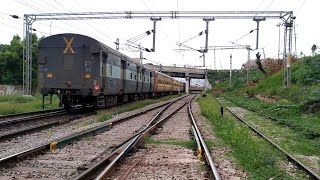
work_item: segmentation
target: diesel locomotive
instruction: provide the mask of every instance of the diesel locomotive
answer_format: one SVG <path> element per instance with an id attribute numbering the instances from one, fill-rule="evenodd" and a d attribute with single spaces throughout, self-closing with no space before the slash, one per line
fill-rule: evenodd
<path id="1" fill-rule="evenodd" d="M 40 41 L 38 48 L 38 56 L 39 78 L 40 91 L 43 97 L 50 95 L 57 94 L 60 100 L 60 106 L 67 108 L 80 104 L 84 106 L 93 105 L 98 108 L 103 108 L 113 106 L 118 103 L 158 96 L 167 94 L 171 94 L 185 91 L 185 83 L 174 79 L 160 72 L 145 68 L 141 63 L 109 47 L 93 38 L 84 35 L 67 33 L 65 34 L 59 34 L 47 37 Z"/>

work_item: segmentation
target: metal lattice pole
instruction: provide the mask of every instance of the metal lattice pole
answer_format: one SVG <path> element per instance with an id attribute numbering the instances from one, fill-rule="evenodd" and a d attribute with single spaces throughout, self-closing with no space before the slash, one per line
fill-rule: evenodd
<path id="1" fill-rule="evenodd" d="M 247 46 L 248 53 L 248 57 L 246 58 L 248 58 L 247 63 L 247 83 L 249 86 L 250 80 L 250 46 Z"/>
<path id="2" fill-rule="evenodd" d="M 293 18 L 292 14 L 285 20 L 284 25 L 284 46 L 283 59 L 284 63 L 283 70 L 283 84 L 285 87 L 290 85 L 291 83 L 291 66 L 292 44 L 292 36 Z"/>
<path id="3" fill-rule="evenodd" d="M 293 21 L 291 16 L 290 21 L 288 27 L 289 25 L 289 35 L 288 50 L 288 64 L 287 62 L 288 70 L 287 81 L 287 85 L 290 86 L 291 82 L 291 71 L 292 67 L 291 69 L 292 59 L 291 61 L 292 55 L 292 35 Z"/>
<path id="4" fill-rule="evenodd" d="M 32 23 L 34 22 L 34 18 L 30 17 L 32 16 L 25 15 L 24 18 L 24 30 L 23 39 L 24 37 L 23 46 L 23 91 L 24 95 L 31 95 L 32 83 Z"/>
<path id="5" fill-rule="evenodd" d="M 284 26 L 284 40 L 283 55 L 283 86 L 286 87 L 286 75 L 287 71 L 286 66 L 287 62 L 286 57 L 287 59 L 287 53 L 286 49 L 287 45 L 287 28 L 285 24 Z"/>

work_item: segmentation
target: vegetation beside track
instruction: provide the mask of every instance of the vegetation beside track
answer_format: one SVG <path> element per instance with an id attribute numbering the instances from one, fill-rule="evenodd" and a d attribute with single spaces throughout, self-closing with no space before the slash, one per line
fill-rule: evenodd
<path id="1" fill-rule="evenodd" d="M 13 95 L 1 95 L 0 98 L 0 115 L 29 112 L 42 110 L 42 96 L 40 95 L 33 96 Z M 53 100 L 52 104 L 45 105 L 45 109 L 51 109 L 58 108 L 58 102 L 59 100 L 57 96 L 53 96 Z M 49 96 L 47 96 L 45 100 L 45 104 L 49 102 Z"/>
<path id="2" fill-rule="evenodd" d="M 260 114 L 264 114 L 274 118 L 277 123 L 286 127 L 288 127 L 297 133 L 309 139 L 320 139 L 320 118 L 318 114 L 308 113 L 304 113 L 300 106 L 294 103 L 290 102 L 275 102 L 265 103 L 256 98 L 250 98 L 243 96 L 238 96 L 229 94 L 223 97 L 227 99 L 233 101 L 237 105 L 245 108 L 249 110 L 254 110 Z"/>
<path id="3" fill-rule="evenodd" d="M 141 108 L 145 107 L 145 106 L 163 101 L 165 101 L 183 95 L 183 93 L 179 95 L 170 95 L 158 98 L 148 99 L 136 101 L 126 104 L 99 111 L 99 117 L 95 120 L 98 122 L 102 122 L 112 118 L 115 115 Z"/>
<path id="4" fill-rule="evenodd" d="M 274 117 L 281 126 L 288 127 L 297 133 L 309 139 L 320 139 L 320 75 L 319 71 L 320 67 L 320 55 L 316 55 L 302 58 L 292 65 L 292 79 L 290 87 L 284 87 L 282 81 L 283 72 L 279 71 L 266 78 L 258 69 L 251 70 L 250 77 L 251 81 L 250 86 L 246 86 L 246 70 L 239 71 L 237 75 L 233 76 L 231 87 L 229 84 L 228 73 L 226 72 L 219 76 L 213 76 L 216 74 L 207 75 L 211 78 L 210 81 L 213 82 L 219 80 L 220 84 L 215 84 L 213 93 L 219 96 L 222 96 L 229 100 L 233 101 L 238 106 Z M 261 95 L 267 97 L 271 97 L 275 100 L 268 102 L 259 100 L 256 96 Z"/>
<path id="5" fill-rule="evenodd" d="M 229 73 L 225 71 L 224 72 L 214 71 L 209 72 L 208 75 L 209 80 L 213 85 L 213 89 L 219 89 L 225 93 L 223 94 L 233 94 L 239 96 L 244 96 L 253 97 L 256 95 L 261 94 L 267 96 L 273 96 L 295 104 L 301 107 L 301 110 L 308 113 L 313 113 L 320 109 L 316 107 L 312 107 L 312 105 L 317 105 L 320 101 L 320 75 L 319 71 L 320 67 L 320 55 L 314 55 L 316 56 L 302 58 L 292 65 L 292 79 L 290 87 L 284 87 L 282 80 L 283 72 L 281 71 L 274 73 L 267 77 L 264 77 L 260 71 L 256 69 L 252 69 L 250 72 L 250 85 L 246 86 L 246 70 L 243 69 L 233 73 L 231 87 L 229 80 Z M 215 82 L 221 82 L 216 85 Z"/>
<path id="6" fill-rule="evenodd" d="M 318 157 L 320 157 L 320 141 L 316 138 L 311 139 L 307 137 L 303 136 L 298 132 L 291 129 L 286 126 L 279 126 L 278 122 L 270 119 L 266 117 L 262 117 L 258 114 L 248 111 L 243 111 L 240 113 L 234 112 L 241 117 L 245 119 L 245 121 L 253 126 L 270 139 L 281 147 L 286 151 L 292 155 L 293 155 L 300 161 L 309 167 L 313 169 L 316 173 L 320 173 L 319 167 Z M 233 107 L 235 104 L 222 98 L 218 98 L 222 103 L 228 107 Z"/>
<path id="7" fill-rule="evenodd" d="M 243 169 L 249 173 L 249 179 L 268 179 L 272 178 L 277 179 L 292 179 L 292 177 L 288 176 L 283 168 L 278 165 L 282 162 L 286 161 L 285 156 L 278 151 L 266 141 L 255 135 L 244 125 L 236 121 L 234 117 L 227 113 L 223 116 L 220 115 L 220 107 L 219 103 L 214 100 L 211 94 L 207 94 L 207 97 L 200 97 L 198 101 L 199 101 L 201 107 L 202 113 L 210 122 L 213 126 L 214 131 L 217 137 L 218 137 L 222 140 L 224 144 L 232 149 L 231 156 L 235 157 L 234 158 Z M 295 178 L 304 178 L 304 174 L 298 173 Z"/>

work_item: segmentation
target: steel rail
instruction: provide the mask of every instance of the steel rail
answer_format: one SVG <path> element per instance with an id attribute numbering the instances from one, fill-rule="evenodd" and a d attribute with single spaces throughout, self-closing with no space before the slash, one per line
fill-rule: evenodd
<path id="1" fill-rule="evenodd" d="M 57 108 L 57 109 L 46 110 L 36 111 L 31 112 L 19 113 L 4 115 L 0 115 L 0 122 L 4 121 L 3 120 L 16 117 L 23 116 L 33 115 L 47 113 L 59 111 L 64 109 L 60 108 Z"/>
<path id="2" fill-rule="evenodd" d="M 34 155 L 40 154 L 49 150 L 53 147 L 61 147 L 65 145 L 75 141 L 86 136 L 93 135 L 95 135 L 104 131 L 108 130 L 113 126 L 121 123 L 127 120 L 145 113 L 147 112 L 166 105 L 174 101 L 176 101 L 183 98 L 188 95 L 185 95 L 178 98 L 165 103 L 133 114 L 113 121 L 108 121 L 103 124 L 96 127 L 90 128 L 84 131 L 51 141 L 52 142 L 45 143 L 36 147 L 28 149 L 18 153 L 16 153 L 0 159 L 0 167 L 5 165 L 9 163 L 10 162 L 16 162 Z"/>
<path id="3" fill-rule="evenodd" d="M 260 112 L 254 109 L 250 109 L 252 108 L 248 109 L 246 108 L 247 110 L 257 114 L 257 115 L 262 116 L 271 120 L 276 121 L 274 122 L 279 122 L 279 119 L 276 118 Z M 230 101 L 235 104 L 241 107 L 243 107 L 242 105 L 231 99 L 227 98 L 225 98 L 229 101 Z"/>
<path id="4" fill-rule="evenodd" d="M 166 116 L 160 120 L 156 122 L 154 120 L 159 118 L 153 118 L 147 126 L 137 134 L 131 137 L 130 141 L 121 148 L 121 147 L 115 151 L 113 155 L 104 159 L 103 161 L 105 162 L 109 162 L 107 165 L 95 179 L 98 180 L 106 179 L 111 173 L 118 161 L 125 157 L 126 154 L 138 144 L 142 141 L 147 134 L 152 132 L 176 113 L 188 103 L 189 102 L 185 102 L 171 113 Z M 82 176 L 78 178 L 77 179 L 77 180 L 88 179 L 89 176 Z M 92 169 L 91 172 L 97 171 L 96 170 L 96 169 Z M 110 158 L 114 158 L 111 160 L 110 162 Z M 113 157 L 115 154 L 117 156 Z"/>
<path id="5" fill-rule="evenodd" d="M 80 115 L 76 115 L 73 117 L 66 118 L 62 120 L 58 120 L 47 122 L 40 124 L 32 126 L 21 128 L 23 129 L 14 130 L 16 131 L 11 131 L 6 133 L 0 134 L 0 141 L 2 141 L 16 136 L 26 134 L 24 133 L 34 132 L 35 130 L 39 130 L 51 127 L 57 125 L 65 124 L 66 123 L 72 120 L 81 118 L 82 117 L 94 114 L 96 112 L 94 111 L 86 113 Z M 70 116 L 72 116 L 71 114 Z"/>
<path id="6" fill-rule="evenodd" d="M 308 174 L 314 179 L 320 179 L 320 176 L 311 169 L 296 158 L 292 155 L 286 151 L 270 139 L 265 135 L 255 128 L 252 125 L 235 113 L 229 108 L 224 105 L 221 101 L 214 97 L 215 100 L 220 103 L 223 108 L 227 109 L 227 111 L 228 111 L 239 120 L 245 124 L 252 130 L 261 137 L 266 140 L 280 151 L 285 154 L 287 158 L 293 162 L 299 167 L 303 170 Z"/>
<path id="7" fill-rule="evenodd" d="M 68 114 L 69 112 L 63 110 L 61 111 L 53 112 L 41 114 L 35 115 L 33 116 L 21 117 L 13 119 L 11 119 L 3 121 L 0 122 L 0 126 L 6 126 L 15 124 L 23 122 L 31 121 L 45 118 L 57 116 L 62 115 Z"/>
<path id="8" fill-rule="evenodd" d="M 83 109 L 89 109 L 93 107 L 94 106 L 89 106 L 85 108 L 81 106 L 77 106 L 72 109 L 68 111 L 63 109 L 57 109 L 50 111 L 37 111 L 35 115 L 31 112 L 29 116 L 23 117 L 19 117 L 23 115 L 23 113 L 21 114 L 17 114 L 18 117 L 17 118 L 13 118 L 15 117 L 14 113 L 13 115 L 9 115 L 12 117 L 10 119 L 10 117 L 5 120 L 0 121 L 0 126 L 5 126 L 14 124 L 22 122 L 24 122 L 41 119 L 45 118 L 58 116 L 76 112 Z"/>
<path id="9" fill-rule="evenodd" d="M 192 100 L 191 99 L 188 103 L 188 113 L 193 127 L 195 131 L 195 135 L 196 135 L 200 142 L 200 144 L 204 150 L 205 154 L 205 158 L 210 168 L 212 174 L 216 180 L 221 180 L 221 176 L 219 174 L 217 167 L 215 165 L 210 152 L 207 147 L 205 142 L 198 127 L 193 115 L 191 108 L 191 104 Z"/>

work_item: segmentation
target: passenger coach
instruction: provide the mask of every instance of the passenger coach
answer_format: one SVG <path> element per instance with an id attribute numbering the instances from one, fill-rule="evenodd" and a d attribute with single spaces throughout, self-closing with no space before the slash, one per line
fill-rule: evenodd
<path id="1" fill-rule="evenodd" d="M 115 50 L 92 38 L 87 36 L 76 34 L 58 34 L 43 39 L 39 44 L 38 60 L 39 70 L 39 83 L 43 97 L 49 95 L 57 94 L 60 99 L 60 105 L 66 108 L 77 104 L 88 105 L 93 105 L 99 108 L 109 107 L 115 105 L 119 102 L 126 102 L 131 100 L 142 99 L 158 95 L 174 93 L 184 90 L 184 83 L 181 82 L 159 72 L 147 69 L 141 64 L 129 57 Z"/>

